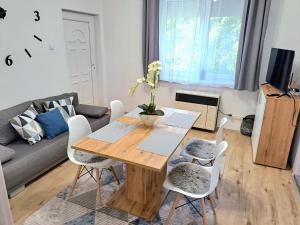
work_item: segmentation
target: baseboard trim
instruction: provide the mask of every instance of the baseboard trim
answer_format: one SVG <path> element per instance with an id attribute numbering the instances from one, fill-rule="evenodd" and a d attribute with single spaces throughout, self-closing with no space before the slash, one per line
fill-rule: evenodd
<path id="1" fill-rule="evenodd" d="M 14 197 L 20 193 L 24 191 L 25 191 L 26 188 L 25 185 L 23 185 L 19 187 L 13 191 L 8 194 L 8 196 L 10 199 Z"/>

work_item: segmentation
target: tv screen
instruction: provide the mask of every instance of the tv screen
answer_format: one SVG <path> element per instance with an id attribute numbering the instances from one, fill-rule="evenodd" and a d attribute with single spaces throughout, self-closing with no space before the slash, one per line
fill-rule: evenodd
<path id="1" fill-rule="evenodd" d="M 271 51 L 270 59 L 268 68 L 266 81 L 275 87 L 283 92 L 288 92 L 289 90 L 288 86 L 289 86 L 293 63 L 295 52 L 291 50 L 280 49 L 276 48 L 272 48 Z"/>

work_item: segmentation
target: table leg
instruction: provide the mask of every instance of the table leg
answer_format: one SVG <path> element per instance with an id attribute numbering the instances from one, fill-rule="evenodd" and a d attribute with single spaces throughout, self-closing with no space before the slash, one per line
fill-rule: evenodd
<path id="1" fill-rule="evenodd" d="M 166 166 L 159 172 L 147 169 L 134 165 L 126 164 L 126 180 L 125 184 L 121 187 L 119 191 L 113 194 L 112 194 L 111 198 L 108 203 L 108 206 L 125 211 L 131 214 L 148 220 L 153 220 L 160 208 L 166 194 L 166 193 L 163 189 L 163 183 L 165 179 L 166 175 Z"/>

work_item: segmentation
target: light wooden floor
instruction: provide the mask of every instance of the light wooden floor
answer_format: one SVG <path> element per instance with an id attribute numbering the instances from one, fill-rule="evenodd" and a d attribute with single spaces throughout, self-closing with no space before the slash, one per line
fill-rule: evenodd
<path id="1" fill-rule="evenodd" d="M 217 224 L 222 225 L 300 225 L 300 204 L 297 199 L 295 190 L 292 181 L 291 171 L 281 170 L 252 164 L 251 147 L 250 138 L 240 135 L 239 132 L 226 130 L 225 133 L 225 138 L 229 143 L 230 148 L 227 153 L 225 168 L 222 181 L 220 203 L 217 213 Z M 29 216 L 71 182 L 76 171 L 76 166 L 69 162 L 66 162 L 61 165 L 34 182 L 27 187 L 26 190 L 10 200 L 12 210 L 14 218 L 15 224 L 21 224 Z M 196 136 L 209 139 L 213 138 L 215 134 L 193 130 L 189 134 L 187 138 Z"/>

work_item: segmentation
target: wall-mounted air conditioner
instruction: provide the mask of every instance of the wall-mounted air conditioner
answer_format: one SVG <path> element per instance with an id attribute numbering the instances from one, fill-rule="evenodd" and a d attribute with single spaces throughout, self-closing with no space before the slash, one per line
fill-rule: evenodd
<path id="1" fill-rule="evenodd" d="M 193 91 L 180 90 L 176 92 L 175 104 L 175 108 L 189 110 L 199 112 L 201 113 L 201 115 L 193 127 L 203 129 L 214 131 L 216 127 L 217 123 L 217 119 L 220 99 L 220 95 L 210 93 Z"/>

